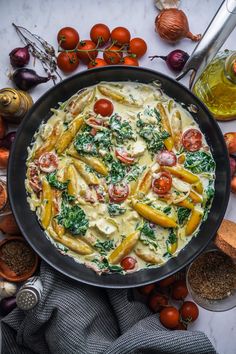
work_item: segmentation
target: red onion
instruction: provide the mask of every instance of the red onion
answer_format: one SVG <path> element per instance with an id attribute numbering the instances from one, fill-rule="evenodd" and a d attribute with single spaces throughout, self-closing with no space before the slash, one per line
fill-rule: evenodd
<path id="1" fill-rule="evenodd" d="M 12 297 L 5 298 L 1 300 L 0 305 L 0 312 L 2 316 L 6 316 L 8 314 L 16 307 L 16 297 L 12 296 Z"/>
<path id="2" fill-rule="evenodd" d="M 16 132 L 11 132 L 7 134 L 4 138 L 0 139 L 0 148 L 4 147 L 5 148 L 10 149 L 13 142 L 15 138 Z"/>
<path id="3" fill-rule="evenodd" d="M 29 90 L 42 83 L 44 83 L 50 80 L 51 76 L 46 77 L 42 77 L 40 76 L 33 70 L 25 68 L 21 68 L 16 70 L 13 74 L 12 79 L 14 83 L 17 87 L 18 88 L 25 91 Z"/>
<path id="4" fill-rule="evenodd" d="M 19 47 L 12 50 L 9 55 L 11 64 L 14 67 L 22 67 L 28 64 L 30 59 L 30 56 L 28 48 L 30 46 L 28 45 L 24 47 Z"/>
<path id="5" fill-rule="evenodd" d="M 234 158 L 230 156 L 229 158 L 230 162 L 231 178 L 236 172 L 236 162 L 235 158 Z"/>
<path id="6" fill-rule="evenodd" d="M 167 66 L 172 70 L 178 72 L 182 70 L 189 57 L 188 53 L 187 53 L 182 50 L 178 49 L 171 52 L 166 56 L 150 56 L 151 60 L 152 60 L 155 58 L 160 58 L 166 61 Z"/>

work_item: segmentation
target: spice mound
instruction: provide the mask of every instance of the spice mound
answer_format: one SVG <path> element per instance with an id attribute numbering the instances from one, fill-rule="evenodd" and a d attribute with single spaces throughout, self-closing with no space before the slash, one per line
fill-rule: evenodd
<path id="1" fill-rule="evenodd" d="M 33 267 L 35 263 L 35 255 L 33 251 L 24 241 L 11 240 L 13 241 L 7 242 L 1 247 L 1 257 L 7 266 L 19 276 L 28 273 Z"/>
<path id="2" fill-rule="evenodd" d="M 231 258 L 224 254 L 220 252 L 216 251 L 211 251 L 199 256 L 189 269 L 188 278 L 189 283 L 192 289 L 195 293 L 203 298 L 211 300 L 219 300 L 231 295 L 236 288 L 236 265 Z"/>

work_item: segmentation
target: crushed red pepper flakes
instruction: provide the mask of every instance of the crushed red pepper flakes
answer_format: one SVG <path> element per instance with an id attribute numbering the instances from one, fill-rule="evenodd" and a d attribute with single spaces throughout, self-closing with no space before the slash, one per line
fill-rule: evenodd
<path id="1" fill-rule="evenodd" d="M 203 254 L 196 259 L 192 265 L 189 270 L 188 276 L 188 280 L 191 287 L 194 292 L 203 298 L 211 300 L 219 300 L 231 295 L 236 288 L 236 265 L 230 257 L 218 251 L 211 251 Z"/>

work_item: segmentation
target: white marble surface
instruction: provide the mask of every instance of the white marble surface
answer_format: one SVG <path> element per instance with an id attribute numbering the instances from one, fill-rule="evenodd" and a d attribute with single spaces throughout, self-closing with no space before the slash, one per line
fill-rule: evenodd
<path id="1" fill-rule="evenodd" d="M 190 53 L 196 45 L 189 40 L 183 40 L 177 45 L 170 45 L 161 41 L 154 31 L 154 22 L 157 11 L 153 4 L 153 0 L 60 0 L 0 0 L 0 87 L 12 86 L 7 76 L 10 69 L 8 54 L 13 48 L 19 46 L 20 42 L 11 24 L 12 22 L 24 26 L 43 37 L 51 43 L 56 46 L 56 34 L 61 27 L 70 26 L 77 28 L 81 39 L 88 39 L 91 26 L 100 22 L 105 23 L 111 28 L 122 25 L 128 27 L 133 37 L 141 36 L 147 41 L 148 51 L 146 55 L 140 62 L 142 66 L 161 71 L 171 76 L 173 75 L 167 68 L 163 60 L 150 62 L 147 56 L 157 54 L 161 55 L 166 54 L 175 48 L 180 48 Z M 198 321 L 191 326 L 191 330 L 200 330 L 206 332 L 219 354 L 236 354 L 236 308 L 230 311 L 222 313 L 215 313 L 200 309 L 200 315 Z M 188 16 L 192 33 L 202 33 L 218 8 L 222 0 L 181 0 L 181 6 Z M 231 195 L 226 217 L 232 220 L 236 221 L 234 210 L 236 205 L 236 197 Z M 33 90 L 32 95 L 35 100 L 50 87 L 51 82 L 40 86 Z M 236 31 L 233 31 L 223 48 L 236 49 Z M 222 132 L 236 131 L 236 122 L 220 124 Z M 37 72 L 43 74 L 40 65 L 36 65 Z M 81 65 L 78 71 L 85 70 L 85 66 Z M 30 65 L 34 65 L 31 60 Z"/>

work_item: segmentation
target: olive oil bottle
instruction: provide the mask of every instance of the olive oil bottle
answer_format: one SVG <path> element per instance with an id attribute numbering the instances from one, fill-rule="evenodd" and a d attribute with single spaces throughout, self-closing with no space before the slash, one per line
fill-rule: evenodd
<path id="1" fill-rule="evenodd" d="M 203 101 L 216 119 L 220 121 L 224 121 L 236 119 L 236 52 L 226 50 L 226 51 L 219 53 L 207 67 L 196 82 L 194 86 L 193 91 L 198 98 Z"/>

